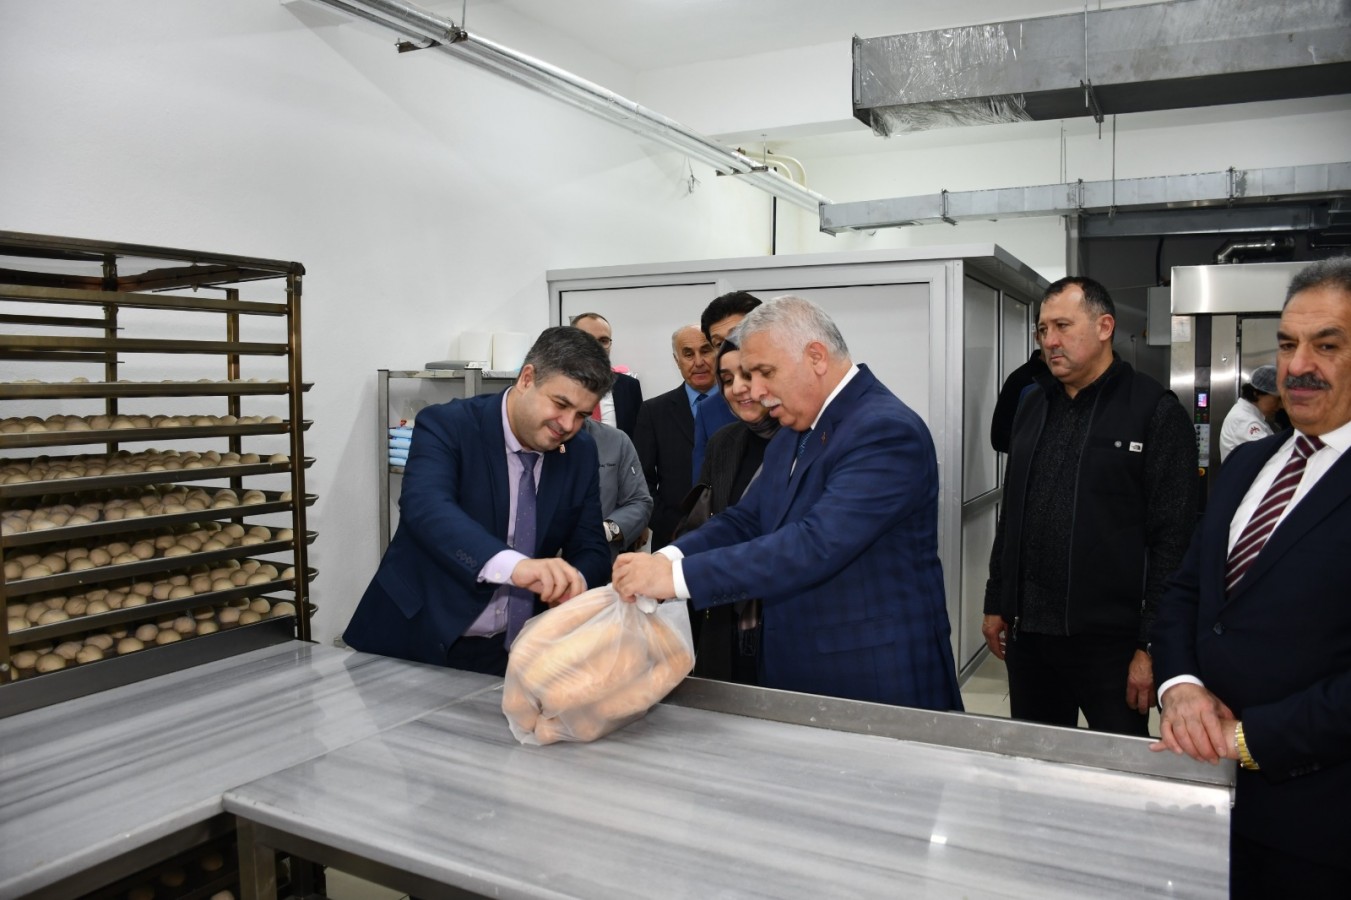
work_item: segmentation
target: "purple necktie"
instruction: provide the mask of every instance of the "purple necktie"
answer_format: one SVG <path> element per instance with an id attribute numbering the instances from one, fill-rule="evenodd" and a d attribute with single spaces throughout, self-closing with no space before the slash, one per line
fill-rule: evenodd
<path id="1" fill-rule="evenodd" d="M 533 472 L 540 455 L 529 451 L 515 451 L 523 470 L 518 486 L 512 548 L 532 559 L 536 551 L 536 489 Z M 509 648 L 525 622 L 530 618 L 534 605 L 534 595 L 528 590 L 510 585 L 508 593 L 508 618 L 504 644 Z"/>
<path id="2" fill-rule="evenodd" d="M 1277 522 L 1296 491 L 1304 473 L 1308 457 L 1324 445 L 1318 437 L 1311 438 L 1300 434 L 1296 440 L 1293 454 L 1282 469 L 1248 522 L 1231 551 L 1226 564 L 1226 593 L 1231 592 L 1251 565 L 1273 531 Z"/>

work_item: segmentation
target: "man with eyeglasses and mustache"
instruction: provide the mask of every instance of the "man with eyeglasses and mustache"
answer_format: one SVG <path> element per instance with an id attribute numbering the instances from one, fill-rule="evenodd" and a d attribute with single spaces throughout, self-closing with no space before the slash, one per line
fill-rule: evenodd
<path id="1" fill-rule="evenodd" d="M 1351 822 L 1345 809 L 1351 798 L 1351 465 L 1347 451 L 1351 444 L 1351 257 L 1339 257 L 1308 265 L 1290 283 L 1278 330 L 1277 387 L 1295 430 L 1237 446 L 1222 468 L 1204 518 L 1182 564 L 1160 602 L 1154 640 L 1155 671 L 1161 680 L 1162 740 L 1152 746 L 1211 762 L 1229 758 L 1239 762 L 1231 829 L 1230 882 L 1232 897 L 1344 897 L 1351 882 Z"/>

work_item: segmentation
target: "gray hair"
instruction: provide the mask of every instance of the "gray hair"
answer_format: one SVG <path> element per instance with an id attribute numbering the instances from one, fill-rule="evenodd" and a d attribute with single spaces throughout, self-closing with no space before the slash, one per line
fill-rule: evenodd
<path id="1" fill-rule="evenodd" d="M 562 375 L 576 382 L 589 392 L 602 396 L 610 391 L 616 378 L 608 357 L 600 343 L 588 333 L 572 326 L 555 326 L 544 330 L 526 355 L 522 364 L 533 366 L 536 382 L 543 382 L 556 375 Z"/>
<path id="2" fill-rule="evenodd" d="M 1315 262 L 1302 269 L 1292 278 L 1286 294 L 1285 305 L 1297 294 L 1306 290 L 1325 287 L 1336 288 L 1351 296 L 1351 256 L 1337 256 Z"/>
<path id="3" fill-rule="evenodd" d="M 671 335 L 671 347 L 673 355 L 678 353 L 677 347 L 677 343 L 679 336 L 683 331 L 690 329 L 703 332 L 698 324 L 690 323 L 678 327 Z"/>
<path id="4" fill-rule="evenodd" d="M 795 351 L 804 350 L 810 343 L 819 341 L 825 346 L 831 357 L 850 362 L 848 348 L 837 326 L 822 309 L 810 301 L 797 296 L 787 295 L 773 299 L 748 313 L 738 326 L 741 346 L 752 336 L 761 332 L 770 332 L 776 341 Z"/>

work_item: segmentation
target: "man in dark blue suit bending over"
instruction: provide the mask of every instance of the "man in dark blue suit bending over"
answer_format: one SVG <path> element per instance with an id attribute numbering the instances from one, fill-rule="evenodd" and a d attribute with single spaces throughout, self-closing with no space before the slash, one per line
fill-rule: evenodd
<path id="1" fill-rule="evenodd" d="M 741 323 L 741 365 L 750 376 L 752 393 L 783 426 L 766 449 L 763 468 L 737 504 L 654 555 L 622 554 L 614 566 L 614 585 L 623 596 L 682 597 L 700 609 L 755 597 L 764 598 L 760 685 L 773 688 L 940 710 L 961 709 L 937 546 L 937 462 L 932 439 L 923 421 L 862 366 L 854 366 L 838 329 L 825 313 L 806 299 L 779 297 L 751 312 Z"/>
<path id="2" fill-rule="evenodd" d="M 427 407 L 418 414 L 403 484 L 398 529 L 343 636 L 347 644 L 356 650 L 498 675 L 505 674 L 508 647 L 525 618 L 607 580 L 611 558 L 602 529 L 596 445 L 581 426 L 615 379 L 604 350 L 590 334 L 567 326 L 547 329 L 529 350 L 514 386 L 504 392 Z"/>

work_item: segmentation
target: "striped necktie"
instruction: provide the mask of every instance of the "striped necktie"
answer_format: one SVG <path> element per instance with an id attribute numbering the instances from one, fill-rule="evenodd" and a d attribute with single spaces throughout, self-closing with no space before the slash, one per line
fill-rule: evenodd
<path id="1" fill-rule="evenodd" d="M 1296 440 L 1293 453 L 1265 495 L 1237 540 L 1226 562 L 1226 593 L 1231 592 L 1251 565 L 1269 537 L 1297 489 L 1305 470 L 1308 457 L 1325 445 L 1320 439 L 1299 434 Z"/>

